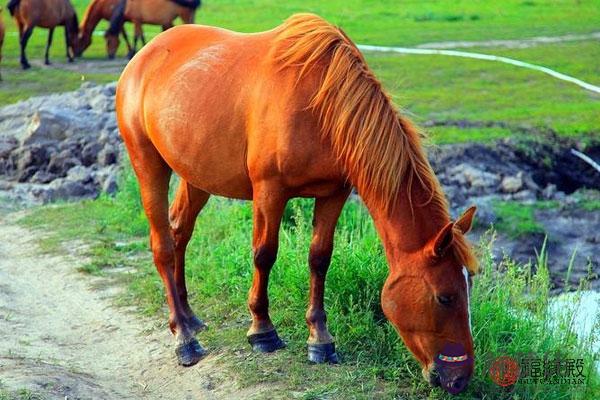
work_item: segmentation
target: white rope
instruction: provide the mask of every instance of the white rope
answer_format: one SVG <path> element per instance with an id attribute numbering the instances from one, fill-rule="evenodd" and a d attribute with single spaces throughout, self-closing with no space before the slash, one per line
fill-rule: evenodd
<path id="1" fill-rule="evenodd" d="M 585 162 L 587 163 L 599 172 L 600 172 L 600 165 L 588 156 L 574 149 L 571 149 L 570 152 L 575 156 L 576 156 L 581 159 Z"/>
<path id="2" fill-rule="evenodd" d="M 573 83 L 587 90 L 600 94 L 600 87 L 591 84 L 578 79 L 553 70 L 549 68 L 501 56 L 497 56 L 485 54 L 450 50 L 426 49 L 422 49 L 398 47 L 392 47 L 365 45 L 358 45 L 359 49 L 366 51 L 385 52 L 389 52 L 405 54 L 432 55 L 442 55 L 500 62 L 520 67 L 534 70 L 542 72 L 561 80 Z"/>

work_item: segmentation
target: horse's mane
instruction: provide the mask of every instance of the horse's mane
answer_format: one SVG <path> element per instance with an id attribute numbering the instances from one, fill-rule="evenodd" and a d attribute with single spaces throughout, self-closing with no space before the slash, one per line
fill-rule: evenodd
<path id="1" fill-rule="evenodd" d="M 365 199 L 379 207 L 391 210 L 402 186 L 406 182 L 412 209 L 412 198 L 410 194 L 415 178 L 429 195 L 427 203 L 431 203 L 432 217 L 445 221 L 450 221 L 446 199 L 421 146 L 421 134 L 408 119 L 398 114 L 391 100 L 367 65 L 360 51 L 342 30 L 314 14 L 296 14 L 289 18 L 279 29 L 274 48 L 274 60 L 281 63 L 281 68 L 295 66 L 300 68 L 299 79 L 318 63 L 324 67 L 322 81 L 310 104 L 320 120 L 321 132 L 330 142 L 337 158 Z M 454 253 L 458 261 L 467 266 L 471 272 L 475 272 L 476 262 L 463 235 L 459 233 L 455 235 Z"/>
<path id="2" fill-rule="evenodd" d="M 98 0 L 92 0 L 92 1 L 88 6 L 84 12 L 81 23 L 81 30 L 83 31 L 85 28 L 91 16 L 92 12 L 96 10 L 98 8 L 99 2 Z M 94 26 L 95 27 L 90 27 L 92 30 L 96 27 Z M 98 20 L 99 22 L 99 17 Z"/>

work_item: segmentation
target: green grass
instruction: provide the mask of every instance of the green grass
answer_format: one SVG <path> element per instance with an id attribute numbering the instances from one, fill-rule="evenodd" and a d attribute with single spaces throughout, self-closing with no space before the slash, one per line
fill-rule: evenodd
<path id="1" fill-rule="evenodd" d="M 300 398 L 366 399 L 375 398 L 451 398 L 439 389 L 431 389 L 423 383 L 419 367 L 382 314 L 379 303 L 379 293 L 388 270 L 380 243 L 368 214 L 358 202 L 349 202 L 344 209 L 338 227 L 332 266 L 327 279 L 326 305 L 330 327 L 344 362 L 338 367 L 308 365 L 305 360 L 307 330 L 304 321 L 308 284 L 307 252 L 310 240 L 311 200 L 294 200 L 284 218 L 279 256 L 270 282 L 271 314 L 278 330 L 288 343 L 288 348 L 272 356 L 252 355 L 245 341 L 245 332 L 249 324 L 246 297 L 252 274 L 250 238 L 252 226 L 250 203 L 212 198 L 198 220 L 195 234 L 189 246 L 186 272 L 192 306 L 212 327 L 199 338 L 211 351 L 223 354 L 223 365 L 234 374 L 242 387 L 265 383 L 273 386 L 269 398 L 287 398 L 293 392 Z M 599 376 L 589 368 L 599 356 L 577 342 L 566 320 L 551 329 L 547 308 L 549 300 L 549 275 L 543 256 L 535 268 L 517 265 L 505 259 L 498 267 L 492 258 L 490 241 L 484 240 L 480 249 L 481 273 L 475 279 L 471 300 L 477 365 L 476 374 L 467 392 L 458 398 L 480 398 L 495 399 L 505 397 L 487 375 L 490 360 L 499 355 L 517 355 L 526 353 L 549 354 L 586 359 L 587 384 L 575 390 L 563 385 L 516 385 L 512 398 L 531 399 L 593 399 L 600 387 Z M 147 244 L 147 226 L 139 201 L 135 179 L 127 173 L 116 197 L 40 208 L 20 221 L 27 226 L 43 229 L 51 225 L 53 233 L 42 242 L 46 250 L 59 251 L 72 239 L 83 240 L 91 246 L 88 255 L 95 264 L 91 272 L 103 274 L 115 267 L 128 266 L 136 272 L 122 277 L 129 288 L 123 304 L 137 304 L 145 314 L 155 315 L 163 321 L 166 330 L 166 315 L 162 284 L 153 266 Z"/>
<path id="2" fill-rule="evenodd" d="M 495 226 L 498 230 L 507 234 L 514 239 L 523 236 L 533 234 L 544 234 L 544 230 L 542 226 L 536 222 L 535 215 L 535 211 L 538 205 L 532 204 L 524 204 L 517 202 L 498 202 L 494 204 L 494 209 L 497 215 L 498 220 Z"/>

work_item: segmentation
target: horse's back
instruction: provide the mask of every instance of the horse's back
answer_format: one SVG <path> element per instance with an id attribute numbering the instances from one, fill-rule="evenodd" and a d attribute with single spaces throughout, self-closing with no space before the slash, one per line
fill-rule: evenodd
<path id="1" fill-rule="evenodd" d="M 133 21 L 139 21 L 144 23 L 162 25 L 166 24 L 170 22 L 179 15 L 180 10 L 182 7 L 169 0 L 128 0 L 125 12 L 127 18 Z"/>
<path id="2" fill-rule="evenodd" d="M 280 70 L 272 60 L 272 48 L 277 32 L 271 31 L 254 34 L 241 34 L 213 27 L 183 25 L 169 30 L 158 36 L 139 52 L 127 66 L 119 82 L 118 97 L 123 104 L 118 106 L 120 124 L 137 125 L 136 134 L 143 134 L 149 139 L 172 169 L 193 185 L 210 193 L 237 198 L 251 198 L 253 182 L 268 179 L 280 179 L 283 186 L 309 187 L 312 181 L 336 180 L 340 175 L 334 167 L 326 171 L 314 162 L 315 158 L 332 165 L 331 153 L 318 137 L 319 128 L 314 117 L 307 108 L 317 83 L 316 73 L 299 83 L 294 72 Z M 317 195 L 321 192 L 299 190 L 300 195 Z"/>
<path id="3" fill-rule="evenodd" d="M 74 15 L 75 12 L 73 7 L 69 0 L 21 0 L 19 4 L 18 13 L 18 17 L 22 20 L 44 28 L 51 28 L 63 24 Z"/>
<path id="4" fill-rule="evenodd" d="M 156 37 L 133 58 L 125 69 L 119 82 L 118 93 L 119 124 L 133 127 L 130 134 L 145 135 L 153 144 L 171 168 L 189 182 L 208 192 L 234 198 L 251 198 L 252 190 L 245 163 L 246 139 L 244 135 L 244 121 L 236 111 L 241 93 L 242 79 L 233 72 L 235 53 L 226 43 L 237 34 L 222 29 L 188 25 L 183 25 L 171 29 Z"/>

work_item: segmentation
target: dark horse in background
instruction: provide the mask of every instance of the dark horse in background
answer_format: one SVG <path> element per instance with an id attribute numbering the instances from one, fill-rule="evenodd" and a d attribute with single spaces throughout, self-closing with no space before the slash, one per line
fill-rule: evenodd
<path id="1" fill-rule="evenodd" d="M 284 346 L 269 315 L 268 280 L 277 256 L 280 223 L 288 199 L 296 197 L 315 198 L 312 240 L 308 260 L 310 271 L 309 303 L 306 315 L 309 361 L 337 363 L 333 337 L 328 330 L 324 305 L 325 278 L 332 255 L 335 226 L 352 186 L 356 187 L 374 221 L 387 256 L 389 274 L 381 293 L 382 310 L 421 365 L 428 381 L 454 393 L 464 390 L 473 372 L 473 347 L 469 308 L 469 275 L 476 271 L 476 260 L 464 235 L 470 230 L 475 209 L 470 207 L 456 222 L 450 219 L 446 199 L 421 146 L 419 132 L 397 110 L 356 47 L 342 30 L 311 14 L 299 14 L 268 32 L 244 34 L 209 26 L 181 25 L 159 35 L 130 61 L 119 80 L 116 96 L 118 125 L 139 182 L 143 204 L 150 226 L 150 241 L 156 266 L 164 284 L 170 312 L 169 325 L 176 338 L 179 364 L 195 365 L 206 354 L 194 336 L 203 325 L 188 304 L 184 267 L 186 247 L 193 232 L 196 218 L 212 194 L 253 201 L 253 229 L 254 275 L 248 301 L 252 321 L 246 337 L 256 351 L 271 352 Z M 182 178 L 169 210 L 169 182 L 173 171 Z M 452 368 L 435 360 L 462 360 Z"/>
<path id="2" fill-rule="evenodd" d="M 123 31 L 123 26 L 124 22 L 129 21 L 134 24 L 134 37 L 133 46 L 130 50 L 128 56 L 132 57 L 136 51 L 138 40 L 141 40 L 142 44 L 146 45 L 146 40 L 143 34 L 142 25 L 147 24 L 158 25 L 162 27 L 164 31 L 174 26 L 173 22 L 178 16 L 182 20 L 184 24 L 193 24 L 195 20 L 195 15 L 196 11 L 201 5 L 201 0 L 120 0 L 111 17 L 110 26 L 106 33 L 107 47 L 109 54 L 114 54 L 118 45 L 118 39 L 119 33 Z"/>
<path id="3" fill-rule="evenodd" d="M 121 2 L 121 0 L 93 0 L 86 9 L 81 23 L 77 46 L 75 54 L 78 57 L 91 45 L 93 32 L 98 24 L 103 20 L 110 21 L 113 14 Z M 117 38 L 111 49 L 108 45 L 109 41 L 107 38 L 107 54 L 109 59 L 114 59 L 119 43 Z M 132 47 L 124 27 L 122 27 L 121 32 L 128 48 L 128 52 L 131 52 Z"/>
<path id="4" fill-rule="evenodd" d="M 49 66 L 49 51 L 52 41 L 54 30 L 56 26 L 65 26 L 66 53 L 68 61 L 72 63 L 78 32 L 78 21 L 76 13 L 72 5 L 69 0 L 10 0 L 8 7 L 10 13 L 16 21 L 19 31 L 20 48 L 21 52 L 20 62 L 23 69 L 28 69 L 30 66 L 25 53 L 27 43 L 35 27 L 38 26 L 49 30 L 47 43 L 45 53 L 45 64 Z"/>

